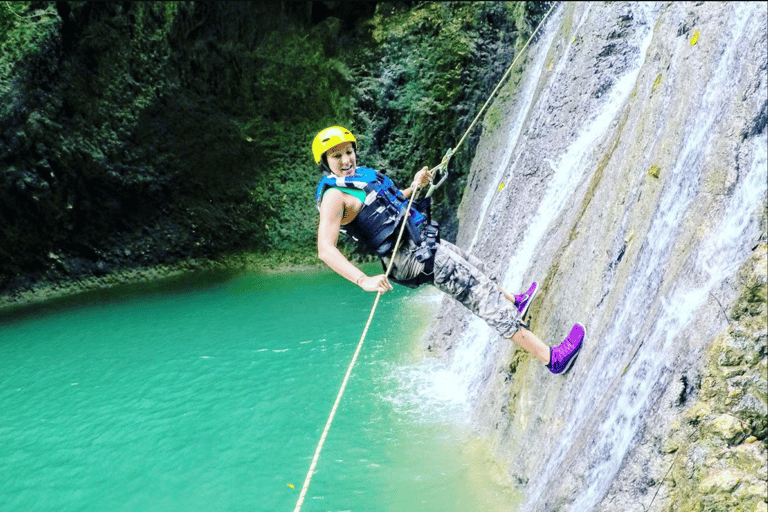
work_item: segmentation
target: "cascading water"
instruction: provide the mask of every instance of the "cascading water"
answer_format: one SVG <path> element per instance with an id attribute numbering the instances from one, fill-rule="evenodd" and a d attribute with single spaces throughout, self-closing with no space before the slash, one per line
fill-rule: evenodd
<path id="1" fill-rule="evenodd" d="M 552 221 L 561 211 L 575 186 L 591 166 L 586 163 L 593 155 L 595 144 L 604 137 L 625 102 L 633 87 L 651 37 L 651 27 L 645 24 L 645 29 L 637 32 L 638 61 L 624 76 L 619 77 L 611 93 L 582 129 L 581 134 L 555 161 L 546 161 L 554 172 L 549 182 L 545 195 L 528 224 L 523 241 L 512 256 L 502 279 L 502 286 L 508 290 L 521 289 L 524 273 L 537 247 L 545 235 Z M 559 64 L 548 81 L 548 85 L 537 99 L 532 92 L 538 82 L 547 48 L 552 44 L 556 30 L 548 31 L 540 44 L 543 49 L 537 55 L 533 71 L 527 75 L 519 103 L 518 113 L 512 123 L 511 136 L 501 164 L 495 172 L 493 183 L 513 180 L 520 171 L 516 162 L 509 166 L 514 147 L 525 145 L 525 141 L 519 139 L 523 126 L 522 122 L 529 117 L 535 106 L 533 100 L 546 105 L 556 93 L 552 87 L 563 79 L 570 53 L 575 51 L 572 46 L 576 36 L 569 43 Z M 472 317 L 452 359 L 451 368 L 465 388 L 470 401 L 478 396 L 487 378 L 487 370 L 498 354 L 490 348 L 496 336 L 480 318 Z M 497 187 L 492 186 L 483 203 L 486 208 L 482 210 L 484 218 L 504 207 L 489 201 Z M 589 5 L 574 32 L 578 35 L 582 25 L 589 15 Z M 641 10 L 646 18 L 654 7 L 644 5 Z M 470 247 L 477 242 L 480 229 L 477 228 Z M 562 13 L 551 21 L 556 27 Z"/>
<path id="2" fill-rule="evenodd" d="M 502 182 L 503 177 L 509 166 L 526 119 L 533 105 L 534 95 L 536 91 L 537 79 L 542 72 L 545 62 L 546 52 L 539 52 L 531 65 L 522 88 L 520 103 L 524 108 L 519 109 L 510 125 L 508 138 L 501 161 L 494 171 L 494 177 L 491 182 L 495 184 Z M 480 206 L 480 211 L 487 212 L 498 187 L 489 187 Z M 472 248 L 476 244 L 484 222 L 479 222 L 467 250 L 471 252 Z M 543 34 L 544 43 L 545 48 L 552 44 L 555 33 L 554 29 Z M 550 21 L 550 25 L 555 25 L 560 21 L 557 12 Z"/>
<path id="3" fill-rule="evenodd" d="M 713 297 L 732 290 L 732 278 L 750 255 L 761 228 L 756 215 L 765 203 L 768 159 L 762 99 L 752 101 L 767 85 L 749 69 L 765 74 L 764 54 L 754 50 L 765 40 L 764 14 L 753 3 L 719 5 L 715 16 L 676 4 L 644 3 L 566 5 L 532 51 L 531 67 L 518 88 L 515 106 L 508 118 L 508 147 L 497 150 L 499 167 L 477 171 L 494 175 L 486 183 L 471 224 L 469 249 L 479 257 L 499 257 L 503 287 L 516 293 L 529 283 L 523 279 L 549 272 L 554 279 L 544 298 L 565 307 L 565 313 L 542 307 L 538 324 L 553 332 L 568 321 L 583 320 L 589 336 L 576 370 L 562 380 L 551 380 L 544 369 L 528 367 L 524 376 L 509 367 L 506 347 L 482 320 L 468 315 L 451 319 L 442 341 L 454 385 L 467 397 L 477 421 L 494 438 L 496 453 L 507 460 L 511 475 L 526 487 L 524 510 L 597 511 L 644 430 L 647 417 L 675 374 L 686 339 L 700 345 L 727 326 L 725 314 L 713 313 Z M 598 283 L 587 291 L 601 296 L 561 297 L 589 279 Z M 538 196 L 503 197 L 499 184 L 520 184 L 516 190 Z M 520 204 L 536 206 L 522 216 L 516 210 Z M 600 241 L 594 250 L 580 238 Z M 667 164 L 659 177 L 656 162 Z M 530 442 L 526 449 L 508 444 Z M 544 431 L 554 438 L 538 441 Z M 570 303 L 592 305 L 588 311 Z M 523 388 L 513 386 L 519 374 Z M 585 317 L 569 319 L 572 311 Z"/>
<path id="4" fill-rule="evenodd" d="M 572 505 L 573 510 L 591 510 L 600 500 L 610 485 L 639 427 L 653 391 L 670 365 L 669 347 L 689 322 L 715 285 L 733 273 L 748 254 L 749 248 L 743 246 L 752 212 L 759 207 L 766 193 L 765 176 L 765 150 L 758 150 L 747 175 L 740 180 L 718 228 L 709 232 L 707 239 L 701 243 L 696 262 L 684 271 L 690 276 L 700 276 L 701 286 L 690 289 L 691 279 L 686 279 L 661 298 L 662 305 L 658 314 L 646 316 L 645 321 L 638 318 L 638 305 L 649 305 L 658 301 L 682 218 L 699 191 L 703 160 L 711 145 L 713 127 L 721 114 L 727 92 L 735 88 L 738 46 L 744 36 L 747 12 L 741 11 L 733 26 L 732 43 L 723 56 L 684 137 L 683 149 L 677 165 L 671 170 L 674 180 L 666 185 L 619 313 L 605 338 L 594 342 L 607 345 L 580 385 L 583 392 L 542 474 L 528 496 L 528 504 L 533 506 L 540 501 L 548 483 L 560 470 L 563 459 L 570 451 L 571 439 L 597 416 L 599 434 L 589 453 L 581 455 L 591 461 L 589 472 L 583 476 L 582 491 Z M 626 360 L 629 351 L 636 342 L 640 344 L 631 362 Z"/>
<path id="5" fill-rule="evenodd" d="M 636 79 L 644 60 L 652 33 L 650 28 L 646 22 L 643 30 L 637 32 L 638 62 L 623 76 L 619 77 L 611 93 L 599 111 L 582 127 L 581 134 L 556 161 L 545 159 L 554 172 L 549 182 L 546 193 L 536 213 L 530 222 L 523 242 L 511 259 L 502 284 L 508 289 L 519 289 L 522 285 L 523 273 L 554 219 L 559 215 L 577 183 L 583 179 L 583 174 L 594 167 L 589 163 L 594 157 L 596 143 L 603 139 L 618 115 L 635 85 Z M 516 169 L 512 168 L 509 173 L 512 180 Z M 643 5 L 641 10 L 650 11 L 650 6 Z M 650 12 L 642 12 L 646 19 Z M 567 53 L 562 62 L 568 62 Z M 582 22 L 587 16 L 588 12 L 582 18 Z M 555 77 L 552 82 L 559 81 Z"/>

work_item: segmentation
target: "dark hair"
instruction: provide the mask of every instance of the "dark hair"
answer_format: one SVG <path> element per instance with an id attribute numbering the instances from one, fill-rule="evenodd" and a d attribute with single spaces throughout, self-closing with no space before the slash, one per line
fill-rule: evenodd
<path id="1" fill-rule="evenodd" d="M 321 157 L 321 161 L 318 165 L 318 168 L 320 172 L 327 173 L 331 174 L 331 171 L 328 165 L 327 160 L 325 153 L 323 153 Z"/>

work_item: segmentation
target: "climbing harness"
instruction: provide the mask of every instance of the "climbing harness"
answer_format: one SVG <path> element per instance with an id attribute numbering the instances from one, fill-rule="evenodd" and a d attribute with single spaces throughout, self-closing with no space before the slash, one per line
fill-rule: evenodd
<path id="1" fill-rule="evenodd" d="M 383 292 L 379 291 L 376 296 L 367 321 L 351 361 L 349 365 L 317 446 L 295 507 L 293 512 L 300 512 L 323 447 L 355 364 L 365 340 L 380 298 Z M 440 164 L 429 170 L 433 175 L 426 197 L 431 197 L 432 193 L 446 180 L 448 173 L 447 168 L 450 160 L 469 134 L 514 67 L 517 61 L 546 20 L 557 4 L 555 1 L 518 54 L 466 131 L 455 147 L 447 151 Z M 392 251 L 393 256 L 398 251 L 408 222 L 401 222 L 397 238 Z M 415 186 L 405 209 L 405 217 L 409 214 L 421 187 Z M 395 257 L 391 257 L 385 272 L 385 277 L 389 277 Z M 443 173 L 437 184 L 431 183 L 437 173 Z"/>

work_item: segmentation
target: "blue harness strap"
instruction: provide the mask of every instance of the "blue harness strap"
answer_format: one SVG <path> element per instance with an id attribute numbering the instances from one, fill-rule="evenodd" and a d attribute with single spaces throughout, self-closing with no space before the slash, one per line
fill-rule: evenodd
<path id="1" fill-rule="evenodd" d="M 322 178 L 317 188 L 315 198 L 317 208 L 319 209 L 323 195 L 328 188 L 333 187 L 361 189 L 366 192 L 365 205 L 370 205 L 377 199 L 381 202 L 382 206 L 393 205 L 400 214 L 407 206 L 408 200 L 395 185 L 390 178 L 368 167 L 358 167 L 354 175 L 342 177 L 327 175 Z M 408 216 L 415 227 L 421 225 L 427 218 L 417 209 L 411 209 Z"/>

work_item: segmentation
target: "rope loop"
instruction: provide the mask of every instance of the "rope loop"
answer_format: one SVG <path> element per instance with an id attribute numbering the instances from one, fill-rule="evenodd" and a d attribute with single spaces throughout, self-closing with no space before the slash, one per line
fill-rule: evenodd
<path id="1" fill-rule="evenodd" d="M 430 185 L 425 197 L 431 197 L 434 191 L 444 183 L 448 176 L 448 164 L 456 149 L 448 149 L 440 164 L 429 171 L 435 173 L 430 181 Z M 434 184 L 434 177 L 438 174 L 442 174 L 438 182 Z"/>

